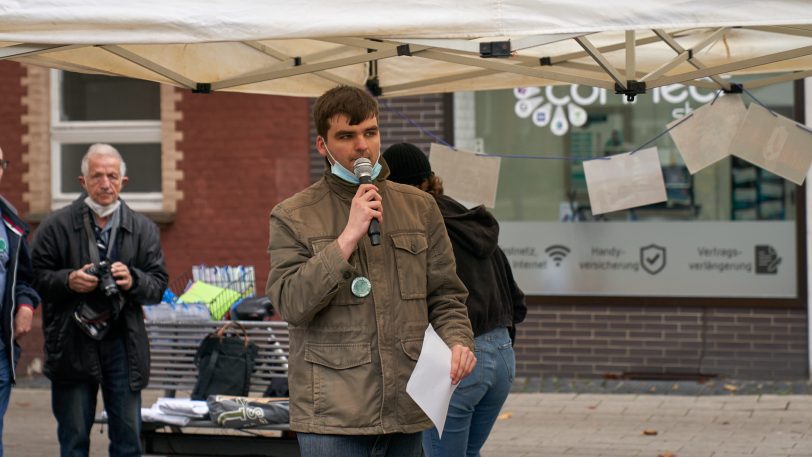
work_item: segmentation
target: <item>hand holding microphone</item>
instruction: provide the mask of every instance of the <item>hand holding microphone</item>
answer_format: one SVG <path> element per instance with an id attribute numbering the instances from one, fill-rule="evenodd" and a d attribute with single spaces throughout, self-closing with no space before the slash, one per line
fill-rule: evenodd
<path id="1" fill-rule="evenodd" d="M 366 158 L 359 158 L 354 162 L 353 171 L 355 175 L 359 180 L 361 184 L 368 184 L 372 183 L 372 164 L 370 160 Z M 370 241 L 373 246 L 376 246 L 380 244 L 380 235 L 381 235 L 379 219 L 373 218 L 370 222 L 368 229 L 368 236 L 370 237 Z"/>

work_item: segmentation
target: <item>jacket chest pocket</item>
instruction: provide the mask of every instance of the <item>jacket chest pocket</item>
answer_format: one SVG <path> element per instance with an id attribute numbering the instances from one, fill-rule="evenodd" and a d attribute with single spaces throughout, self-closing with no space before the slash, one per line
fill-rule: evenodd
<path id="1" fill-rule="evenodd" d="M 357 297 L 351 293 L 351 284 L 352 278 L 348 278 L 344 283 L 339 284 L 337 293 L 334 296 L 331 301 L 331 305 L 355 305 L 363 303 L 363 298 Z M 310 240 L 311 250 L 314 256 L 315 256 L 335 240 L 335 238 L 322 238 L 318 239 Z M 352 265 L 357 265 L 357 251 L 354 251 L 349 261 Z"/>
<path id="2" fill-rule="evenodd" d="M 427 275 L 426 271 L 427 261 L 427 252 L 428 246 L 426 236 L 422 233 L 400 233 L 390 235 L 393 244 L 399 285 L 402 299 L 418 299 L 426 297 L 426 287 Z"/>

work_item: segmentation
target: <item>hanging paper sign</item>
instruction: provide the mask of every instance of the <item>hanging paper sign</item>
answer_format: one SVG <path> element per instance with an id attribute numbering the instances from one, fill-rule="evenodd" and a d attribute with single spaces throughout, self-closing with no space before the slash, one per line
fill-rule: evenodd
<path id="1" fill-rule="evenodd" d="M 812 133 L 806 128 L 787 118 L 773 113 L 755 103 L 751 103 L 744 120 L 737 132 L 731 146 L 731 153 L 797 184 L 802 185 L 812 162 Z"/>
<path id="2" fill-rule="evenodd" d="M 730 145 L 735 135 L 747 114 L 747 110 L 739 95 L 728 95 L 717 98 L 715 102 L 704 105 L 691 113 L 668 124 L 669 132 L 677 147 L 690 173 L 693 174 L 721 160 L 730 155 Z"/>
<path id="3" fill-rule="evenodd" d="M 445 194 L 465 204 L 484 205 L 490 208 L 494 208 L 499 175 L 501 159 L 497 157 L 483 157 L 471 152 L 454 150 L 448 147 L 434 143 L 431 145 L 429 158 L 432 171 L 442 179 Z"/>
<path id="4" fill-rule="evenodd" d="M 658 155 L 657 148 L 649 148 L 632 153 L 627 153 L 614 155 L 607 158 L 584 161 L 583 166 L 592 213 L 597 215 L 609 212 L 661 202 L 667 200 L 664 180 Z"/>

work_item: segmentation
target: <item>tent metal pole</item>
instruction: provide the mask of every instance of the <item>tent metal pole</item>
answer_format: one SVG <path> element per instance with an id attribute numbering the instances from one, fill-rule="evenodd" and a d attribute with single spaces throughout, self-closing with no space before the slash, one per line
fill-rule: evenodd
<path id="1" fill-rule="evenodd" d="M 419 45 L 477 54 L 478 56 L 480 42 L 471 40 L 447 39 L 404 39 L 396 41 L 403 43 Z M 567 40 L 589 34 L 584 33 L 567 33 L 565 34 L 560 34 L 540 35 L 524 37 L 511 41 L 511 51 L 517 51 Z"/>
<path id="2" fill-rule="evenodd" d="M 459 74 L 433 78 L 406 83 L 382 87 L 384 93 L 391 96 L 396 92 L 450 82 L 458 81 L 491 75 L 499 73 L 495 70 L 485 69 L 480 69 Z"/>
<path id="3" fill-rule="evenodd" d="M 667 36 L 665 32 L 661 30 L 654 30 L 655 34 L 662 37 L 664 41 L 678 53 L 678 56 L 662 65 L 648 74 L 642 77 L 639 81 L 646 81 L 658 78 L 670 70 L 693 57 L 693 54 L 700 51 L 710 44 L 717 41 L 726 30 L 724 28 L 718 30 L 704 41 L 698 44 L 690 50 L 685 50 L 680 47 L 672 37 Z M 675 49 L 682 49 L 680 52 Z"/>
<path id="4" fill-rule="evenodd" d="M 636 33 L 633 29 L 625 32 L 626 40 L 626 68 L 625 72 L 626 80 L 636 80 L 636 54 L 635 37 Z"/>
<path id="5" fill-rule="evenodd" d="M 626 90 L 626 82 L 617 70 L 589 40 L 584 37 L 578 37 L 574 39 L 598 64 L 616 83 L 621 89 Z"/>
<path id="6" fill-rule="evenodd" d="M 717 41 L 727 30 L 727 28 L 720 28 L 709 37 L 694 48 L 688 51 L 688 62 L 699 71 L 707 67 L 692 54 L 698 52 L 705 47 L 710 44 Z M 679 54 L 687 51 L 663 30 L 657 29 L 653 32 L 659 37 L 670 47 Z M 730 85 L 716 74 L 710 75 L 710 78 L 720 86 L 723 90 L 730 90 Z"/>
<path id="7" fill-rule="evenodd" d="M 776 76 L 752 81 L 748 81 L 745 85 L 747 89 L 755 89 L 779 83 L 805 78 L 812 76 L 812 69 L 807 71 L 798 71 Z"/>
<path id="8" fill-rule="evenodd" d="M 556 65 L 557 68 L 567 68 L 576 70 L 593 72 L 597 73 L 604 74 L 603 69 L 595 65 L 584 64 L 573 62 L 565 62 Z M 709 81 L 697 80 L 683 82 L 683 84 L 709 89 L 717 89 L 719 88 L 717 84 Z M 645 82 L 642 78 L 644 77 L 642 72 L 639 71 L 634 75 L 637 76 L 637 81 Z"/>
<path id="9" fill-rule="evenodd" d="M 421 53 L 420 57 L 432 59 L 467 66 L 486 68 L 498 71 L 518 74 L 537 78 L 553 80 L 566 83 L 588 85 L 613 90 L 615 87 L 613 83 L 609 81 L 575 75 L 556 72 L 537 67 L 528 67 L 524 65 L 519 65 L 506 63 L 497 59 L 472 58 L 453 54 L 449 54 L 435 50 L 428 50 Z"/>
<path id="10" fill-rule="evenodd" d="M 20 44 L 11 46 L 0 48 L 0 60 L 43 54 L 53 52 L 65 51 L 85 47 L 88 45 L 73 45 L 51 44 L 46 45 L 38 44 Z"/>
<path id="11" fill-rule="evenodd" d="M 211 84 L 211 89 L 216 90 L 260 82 L 319 71 L 362 63 L 374 60 L 397 56 L 397 49 L 393 48 L 359 55 L 330 61 L 301 65 L 283 69 L 270 71 L 261 72 L 251 75 L 225 79 Z M 411 49 L 413 54 L 421 52 L 422 48 Z"/>
<path id="12" fill-rule="evenodd" d="M 261 69 L 246 73 L 239 76 L 248 76 L 262 72 L 269 71 L 281 68 L 289 68 L 293 66 L 300 65 L 305 61 L 322 59 L 322 58 L 335 56 L 341 50 L 335 50 L 323 51 L 305 56 L 294 57 L 286 54 L 271 47 L 255 41 L 242 42 L 242 43 L 264 54 L 279 60 L 276 64 L 271 65 Z M 324 79 L 342 85 L 361 86 L 354 82 L 329 73 L 325 71 L 314 72 L 315 75 Z"/>
<path id="13" fill-rule="evenodd" d="M 647 87 L 655 87 L 678 83 L 700 78 L 728 73 L 746 68 L 756 67 L 781 61 L 794 59 L 812 54 L 812 46 L 806 46 L 801 48 L 770 54 L 763 56 L 742 60 L 694 71 L 666 77 L 650 82 Z"/>
<path id="14" fill-rule="evenodd" d="M 552 65 L 567 61 L 588 57 L 590 55 L 584 51 L 574 52 L 550 57 Z M 624 49 L 626 45 L 625 42 L 616 43 L 611 45 L 607 45 L 596 48 L 603 53 L 607 53 Z M 635 45 L 638 46 L 659 42 L 661 40 L 656 36 L 649 36 L 644 38 L 640 38 L 635 41 Z M 684 33 L 684 31 L 680 31 L 672 33 L 672 36 L 677 34 Z"/>
<path id="15" fill-rule="evenodd" d="M 269 56 L 276 58 L 280 60 L 293 59 L 294 57 L 284 53 L 268 45 L 255 41 L 243 41 L 241 43 Z M 336 55 L 348 50 L 350 49 L 343 49 L 329 49 L 304 55 L 298 56 L 302 62 L 309 61 L 307 62 L 336 57 Z"/>
<path id="16" fill-rule="evenodd" d="M 102 49 L 149 70 L 190 89 L 197 89 L 197 84 L 196 82 L 157 63 L 140 56 L 126 49 L 116 45 L 101 46 Z"/>
<path id="17" fill-rule="evenodd" d="M 689 57 L 689 53 L 686 51 L 684 51 L 678 55 L 678 56 L 667 62 L 662 65 L 639 79 L 639 81 L 644 82 L 657 78 L 661 76 L 670 70 L 683 63 L 687 61 Z"/>
<path id="18" fill-rule="evenodd" d="M 761 31 L 766 32 L 788 35 L 806 37 L 812 37 L 812 29 L 798 27 L 786 26 L 746 26 L 748 27 L 743 27 L 744 29 Z"/>

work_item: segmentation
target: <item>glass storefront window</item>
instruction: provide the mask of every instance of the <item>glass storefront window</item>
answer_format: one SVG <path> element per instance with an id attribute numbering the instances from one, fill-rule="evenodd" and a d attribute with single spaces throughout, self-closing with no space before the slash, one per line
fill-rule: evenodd
<path id="1" fill-rule="evenodd" d="M 681 85 L 652 89 L 629 104 L 623 96 L 587 86 L 554 86 L 468 93 L 465 108 L 454 115 L 469 115 L 471 137 L 455 138 L 455 143 L 476 145 L 487 154 L 547 158 L 543 159 L 503 157 L 494 213 L 502 225 L 500 244 L 506 252 L 521 286 L 531 295 L 594 296 L 717 297 L 791 300 L 799 298 L 796 232 L 798 186 L 746 161 L 730 156 L 692 175 L 668 133 L 645 147 L 657 147 L 667 194 L 666 202 L 598 215 L 591 214 L 582 160 L 632 151 L 660 135 L 671 122 L 714 100 L 718 91 Z M 788 118 L 793 118 L 795 96 L 792 82 L 752 90 L 753 95 L 773 111 Z M 745 106 L 754 101 L 743 94 Z"/>
<path id="2" fill-rule="evenodd" d="M 555 86 L 475 93 L 477 137 L 487 153 L 557 157 L 561 160 L 503 159 L 495 215 L 502 221 L 556 221 L 571 217 L 574 209 L 582 219 L 590 219 L 588 195 L 581 160 L 573 160 L 607 156 L 632 150 L 659 135 L 668 123 L 713 100 L 717 91 L 680 85 L 654 89 L 629 104 L 622 95 L 609 94 L 606 90 L 582 86 Z M 606 220 L 795 220 L 795 185 L 736 158 L 728 158 L 691 176 L 670 136 L 666 134 L 653 144 L 658 147 L 668 199 L 665 203 L 611 213 L 599 218 Z M 792 82 L 754 90 L 754 95 L 774 111 L 792 118 L 793 102 Z"/>

